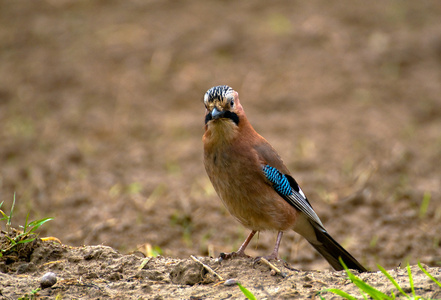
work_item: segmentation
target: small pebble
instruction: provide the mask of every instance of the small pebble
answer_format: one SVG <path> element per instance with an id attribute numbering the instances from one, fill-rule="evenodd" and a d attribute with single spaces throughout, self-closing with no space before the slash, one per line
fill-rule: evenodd
<path id="1" fill-rule="evenodd" d="M 238 283 L 237 279 L 231 278 L 233 279 L 229 279 L 224 282 L 225 287 L 226 286 L 230 286 L 235 285 Z"/>
<path id="2" fill-rule="evenodd" d="M 47 272 L 47 273 L 43 275 L 40 281 L 40 285 L 42 289 L 48 288 L 54 285 L 57 281 L 56 274 L 52 272 Z"/>

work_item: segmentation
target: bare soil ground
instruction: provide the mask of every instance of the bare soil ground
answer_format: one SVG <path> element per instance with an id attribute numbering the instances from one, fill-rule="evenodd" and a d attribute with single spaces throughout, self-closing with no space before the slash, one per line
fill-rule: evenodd
<path id="1" fill-rule="evenodd" d="M 123 255 L 108 246 L 94 246 L 72 247 L 38 241 L 34 245 L 33 251 L 27 260 L 22 255 L 19 260 L 12 259 L 6 264 L 0 264 L 2 271 L 0 275 L 0 299 L 15 299 L 27 297 L 31 299 L 32 292 L 40 287 L 42 275 L 51 272 L 57 274 L 57 282 L 50 287 L 37 292 L 35 299 L 246 299 L 237 285 L 227 285 L 216 276 L 209 273 L 199 263 L 192 260 L 167 257 L 148 258 L 148 262 L 143 264 L 143 258 L 135 255 Z M 279 274 L 272 274 L 269 267 L 260 263 L 254 264 L 252 258 L 221 261 L 212 258 L 204 257 L 199 260 L 214 269 L 216 273 L 224 279 L 230 279 L 240 283 L 253 293 L 257 299 L 302 299 L 311 298 L 319 299 L 316 292 L 331 288 L 337 288 L 363 299 L 355 285 L 351 283 L 344 271 L 332 272 L 328 270 L 314 271 L 302 271 L 294 269 L 292 265 L 279 261 L 274 264 L 283 272 Z M 412 266 L 411 271 L 417 295 L 433 299 L 441 299 L 441 289 L 416 266 Z M 377 271 L 358 275 L 367 283 L 385 293 L 401 294 L 381 272 Z M 411 294 L 408 274 L 405 268 L 399 268 L 389 271 L 406 293 Z M 436 278 L 441 278 L 441 268 L 424 267 Z M 326 299 L 336 299 L 335 295 L 329 292 L 325 292 L 320 295 Z"/>
<path id="2" fill-rule="evenodd" d="M 89 299 L 106 298 L 243 298 L 236 287 L 216 286 L 188 257 L 192 254 L 208 258 L 202 259 L 226 278 L 236 277 L 260 298 L 306 298 L 327 286 L 349 287 L 345 274 L 328 272 L 329 265 L 303 240 L 294 233 L 287 233 L 282 241 L 280 256 L 299 272 L 286 269 L 288 277 L 271 276 L 266 266 L 252 266 L 252 260 L 235 260 L 218 265 L 214 258 L 221 252 L 235 251 L 248 233 L 223 208 L 205 174 L 202 163 L 203 93 L 213 85 L 228 84 L 238 91 L 253 127 L 273 144 L 302 187 L 331 235 L 373 272 L 379 263 L 405 281 L 403 266 L 421 261 L 439 278 L 441 215 L 441 6 L 438 1 L 342 2 L 312 1 L 93 1 L 52 1 L 13 2 L 1 0 L 0 8 L 0 198 L 7 213 L 15 191 L 17 200 L 12 226 L 22 225 L 28 212 L 31 219 L 55 217 L 41 228 L 41 236 L 57 236 L 65 245 L 37 243 L 31 256 L 1 263 L 1 296 L 11 300 L 31 291 L 45 272 L 52 269 L 60 279 L 55 287 L 41 291 L 40 296 Z M 265 231 L 250 244 L 248 254 L 256 256 L 270 253 L 276 234 Z M 412 266 L 421 279 L 417 284 L 422 295 L 441 298 L 437 289 Z M 159 251 L 163 257 L 152 259 L 142 271 L 137 269 L 142 259 L 128 253 Z M 360 276 L 385 290 L 391 288 L 377 272 Z M 189 271 L 199 274 L 188 283 L 172 274 Z"/>

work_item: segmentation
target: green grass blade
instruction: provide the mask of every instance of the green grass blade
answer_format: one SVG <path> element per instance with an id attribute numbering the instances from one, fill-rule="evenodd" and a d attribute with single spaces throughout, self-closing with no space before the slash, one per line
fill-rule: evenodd
<path id="1" fill-rule="evenodd" d="M 394 298 L 392 298 L 380 291 L 361 280 L 362 279 L 356 278 L 358 279 L 352 282 L 364 292 L 374 299 L 388 300 L 392 300 Z"/>
<path id="2" fill-rule="evenodd" d="M 377 266 L 380 270 L 391 282 L 405 297 L 410 298 L 393 278 L 384 268 L 377 264 Z"/>
<path id="3" fill-rule="evenodd" d="M 428 272 L 424 269 L 420 262 L 418 262 L 418 265 L 421 270 L 434 282 L 441 288 L 441 282 L 440 282 L 435 278 Z"/>
<path id="4" fill-rule="evenodd" d="M 8 218 L 8 217 L 0 208 L 0 211 L 1 215 L 3 216 L 0 220 L 0 221 L 7 220 Z M 4 202 L 3 200 L 0 204 L 0 207 L 1 208 Z"/>
<path id="5" fill-rule="evenodd" d="M 324 290 L 321 292 L 331 292 L 346 299 L 351 300 L 357 300 L 357 298 L 339 289 L 331 288 L 329 289 Z"/>
<path id="6" fill-rule="evenodd" d="M 412 276 L 411 269 L 409 263 L 407 264 L 407 268 L 409 280 L 410 285 L 413 297 L 415 300 L 416 295 L 415 293 L 414 284 Z"/>
<path id="7" fill-rule="evenodd" d="M 7 220 L 8 218 L 8 217 L 1 209 L 0 212 L 3 217 L 0 219 L 0 221 Z"/>
<path id="8" fill-rule="evenodd" d="M 365 293 L 361 291 L 361 293 L 363 297 L 363 299 L 368 300 L 368 299 Z"/>
<path id="9" fill-rule="evenodd" d="M 28 213 L 25 220 L 25 224 L 23 228 L 23 230 L 26 234 L 28 225 L 29 215 L 31 213 Z"/>
<path id="10" fill-rule="evenodd" d="M 35 240 L 37 238 L 29 238 L 31 239 L 27 239 L 16 242 L 16 244 L 22 244 L 31 242 Z"/>
<path id="11" fill-rule="evenodd" d="M 16 243 L 15 239 L 10 238 L 8 235 L 5 235 L 5 236 L 9 241 L 11 244 L 11 245 L 15 245 Z"/>
<path id="12" fill-rule="evenodd" d="M 237 284 L 242 292 L 247 298 L 247 299 L 252 300 L 257 300 L 257 299 L 249 290 L 244 287 L 239 283 L 237 283 Z"/>
<path id="13" fill-rule="evenodd" d="M 33 221 L 27 225 L 27 226 L 32 228 L 27 232 L 30 233 L 31 233 L 38 229 L 40 226 L 47 222 L 51 220 L 53 220 L 53 218 L 49 217 L 50 218 L 46 218 L 39 220 Z"/>
<path id="14" fill-rule="evenodd" d="M 349 278 L 360 290 L 368 294 L 371 298 L 375 299 L 388 300 L 393 300 L 393 298 L 392 298 L 380 291 L 366 283 L 358 277 L 356 276 L 348 269 L 346 265 L 340 257 L 340 262 L 346 271 Z"/>
<path id="15" fill-rule="evenodd" d="M 17 235 L 13 238 L 15 240 L 13 241 L 18 241 L 23 237 L 27 236 L 27 234 L 26 233 L 22 233 Z"/>
<path id="16" fill-rule="evenodd" d="M 3 216 L 0 220 L 0 221 L 7 220 L 8 218 L 8 216 L 0 209 L 0 215 L 1 214 Z M 2 204 L 3 206 L 4 201 L 3 200 L 0 204 L 0 208 L 1 208 Z"/>
<path id="17" fill-rule="evenodd" d="M 12 218 L 15 205 L 16 195 L 16 194 L 14 191 L 13 201 L 10 212 L 10 214 L 7 218 L 7 225 L 8 233 L 11 226 L 12 222 Z"/>
<path id="18" fill-rule="evenodd" d="M 428 191 L 427 190 L 424 194 L 422 202 L 420 206 L 419 217 L 421 219 L 425 217 L 427 213 L 431 199 L 431 193 Z"/>

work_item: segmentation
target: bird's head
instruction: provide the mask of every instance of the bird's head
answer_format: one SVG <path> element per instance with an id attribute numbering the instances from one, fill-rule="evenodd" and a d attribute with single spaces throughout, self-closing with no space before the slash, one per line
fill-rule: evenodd
<path id="1" fill-rule="evenodd" d="M 243 113 L 243 109 L 239 101 L 238 93 L 228 86 L 223 85 L 210 88 L 204 95 L 204 103 L 206 110 L 205 123 L 214 122 L 221 120 L 230 120 L 234 122 L 237 126 L 239 123 L 240 117 Z"/>

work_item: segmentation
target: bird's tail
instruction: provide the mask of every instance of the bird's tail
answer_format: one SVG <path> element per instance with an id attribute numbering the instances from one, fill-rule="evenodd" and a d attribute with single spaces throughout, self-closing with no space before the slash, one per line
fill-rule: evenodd
<path id="1" fill-rule="evenodd" d="M 316 235 L 316 240 L 307 240 L 328 262 L 334 269 L 338 271 L 344 269 L 340 263 L 338 258 L 341 258 L 348 268 L 357 270 L 361 272 L 366 272 L 367 270 L 348 252 L 326 232 L 314 226 L 314 230 Z"/>

